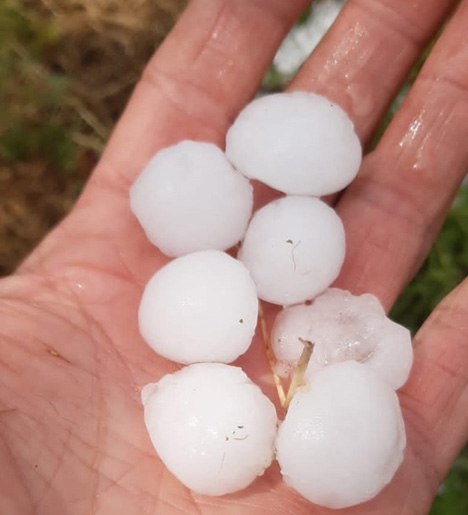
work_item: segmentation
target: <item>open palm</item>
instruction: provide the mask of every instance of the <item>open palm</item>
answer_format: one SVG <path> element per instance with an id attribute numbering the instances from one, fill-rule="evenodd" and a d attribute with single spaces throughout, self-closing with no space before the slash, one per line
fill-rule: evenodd
<path id="1" fill-rule="evenodd" d="M 156 356 L 142 341 L 137 329 L 137 307 L 146 280 L 168 260 L 149 244 L 128 208 L 128 188 L 148 159 L 160 148 L 187 138 L 224 144 L 225 130 L 254 93 L 281 39 L 309 2 L 305 0 L 194 0 L 147 68 L 87 188 L 72 213 L 56 228 L 13 276 L 0 282 L 0 512 L 11 514 L 247 514 L 321 514 L 329 511 L 312 505 L 284 485 L 276 465 L 244 492 L 216 499 L 192 494 L 167 472 L 153 450 L 143 425 L 140 387 L 176 369 L 176 365 Z M 358 178 L 335 204 L 347 230 L 348 254 L 338 285 L 357 293 L 372 292 L 389 308 L 424 259 L 468 166 L 468 147 L 463 139 L 468 129 L 468 5 L 465 1 L 448 25 L 403 106 L 374 152 L 367 156 Z M 415 363 L 409 383 L 399 392 L 409 440 L 403 465 L 390 485 L 375 500 L 344 512 L 352 514 L 427 514 L 438 486 L 468 435 L 468 285 L 466 281 L 439 306 L 415 339 Z M 289 87 L 323 93 L 350 113 L 362 141 L 366 143 L 415 59 L 458 0 L 350 0 L 339 19 Z M 273 393 L 260 337 L 239 363 L 269 393 Z M 257 190 L 257 203 L 264 203 L 270 192 Z"/>

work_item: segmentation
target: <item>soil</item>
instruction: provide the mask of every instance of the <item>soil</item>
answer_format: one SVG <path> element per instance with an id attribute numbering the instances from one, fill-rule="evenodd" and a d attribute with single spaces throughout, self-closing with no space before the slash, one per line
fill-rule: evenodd
<path id="1" fill-rule="evenodd" d="M 67 169 L 53 162 L 40 146 L 25 158 L 13 160 L 0 159 L 0 275 L 10 274 L 51 228 L 57 224 L 69 211 L 97 160 L 101 149 L 126 102 L 147 61 L 173 25 L 189 0 L 52 0 L 13 0 L 27 19 L 35 20 L 35 27 L 50 26 L 58 33 L 52 44 L 48 45 L 39 62 L 34 64 L 34 76 L 40 76 L 42 84 L 50 77 L 63 77 L 68 84 L 60 100 L 60 108 L 48 106 L 32 109 L 33 103 L 25 105 L 23 95 L 14 95 L 15 86 L 9 90 L 0 81 L 0 103 L 9 104 L 15 120 L 0 120 L 0 137 L 10 125 L 18 123 L 37 128 L 38 135 L 50 118 L 71 137 L 74 145 L 73 161 Z M 17 55 L 29 64 L 33 59 L 35 50 L 26 43 Z M 34 88 L 36 81 L 18 77 L 16 84 L 28 83 L 29 89 Z M 37 98 L 44 92 L 37 90 Z M 11 105 L 17 98 L 17 105 Z"/>

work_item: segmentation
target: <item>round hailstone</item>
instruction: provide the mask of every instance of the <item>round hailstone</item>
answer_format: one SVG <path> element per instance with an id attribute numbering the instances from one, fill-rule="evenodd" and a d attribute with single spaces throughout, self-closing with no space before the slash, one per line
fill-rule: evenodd
<path id="1" fill-rule="evenodd" d="M 277 304 L 284 305 L 299 303 L 312 298 L 327 288 L 337 277 L 344 261 L 345 249 L 345 235 L 341 221 L 335 211 L 318 199 L 307 197 L 286 197 L 270 203 L 255 213 L 248 228 L 238 257 L 249 270 L 257 286 L 258 296 L 263 300 Z"/>
<path id="2" fill-rule="evenodd" d="M 285 482 L 313 503 L 336 509 L 343 508 L 364 502 L 375 496 L 392 478 L 402 461 L 406 440 L 404 426 L 397 397 L 394 391 L 370 369 L 356 362 L 349 361 L 324 368 L 313 377 L 307 391 L 296 393 L 291 402 L 285 420 L 280 427 L 276 444 L 277 456 Z"/>
<path id="3" fill-rule="evenodd" d="M 142 392 L 145 421 L 151 440 L 159 456 L 168 469 L 186 486 L 195 492 L 210 495 L 223 495 L 245 488 L 270 465 L 274 454 L 274 441 L 276 436 L 277 420 L 274 406 L 258 387 L 254 385 L 240 368 L 214 363 L 193 364 L 172 375 L 167 375 L 157 383 L 147 385 Z"/>
<path id="4" fill-rule="evenodd" d="M 231 362 L 246 351 L 252 340 L 257 322 L 258 308 L 255 285 L 247 270 L 239 261 L 220 251 L 208 250 L 194 253 L 176 259 L 162 268 L 154 275 L 145 288 L 138 312 L 140 333 L 147 343 L 159 354 L 170 360 L 185 364 L 208 361 Z"/>
<path id="5" fill-rule="evenodd" d="M 332 288 L 315 299 L 311 305 L 300 305 L 289 307 L 278 314 L 271 332 L 271 344 L 278 362 L 278 374 L 287 376 L 294 370 L 303 350 L 301 339 L 313 342 L 315 346 L 305 375 L 310 378 L 318 369 L 331 364 L 349 360 L 358 361 L 374 369 L 394 389 L 400 388 L 406 381 L 409 375 L 413 359 L 413 354 L 410 331 L 402 326 L 392 321 L 387 317 L 378 299 L 370 294 L 354 296 L 348 291 Z"/>
<path id="6" fill-rule="evenodd" d="M 238 170 L 248 177 L 261 181 L 278 190 L 290 194 L 319 196 L 336 192 L 347 186 L 355 177 L 359 169 L 362 157 L 360 141 L 355 133 L 353 124 L 346 113 L 338 106 L 324 97 L 311 93 L 299 92 L 281 93 L 258 98 L 245 107 L 227 133 L 226 146 L 226 155 Z"/>
<path id="7" fill-rule="evenodd" d="M 222 151 L 213 144 L 190 141 L 185 141 L 164 149 L 156 154 L 130 189 L 130 202 L 132 210 L 142 226 L 149 240 L 168 256 L 179 256 L 198 250 L 211 249 L 226 250 L 242 239 L 252 212 L 253 198 L 253 190 L 248 180 L 234 170 Z"/>

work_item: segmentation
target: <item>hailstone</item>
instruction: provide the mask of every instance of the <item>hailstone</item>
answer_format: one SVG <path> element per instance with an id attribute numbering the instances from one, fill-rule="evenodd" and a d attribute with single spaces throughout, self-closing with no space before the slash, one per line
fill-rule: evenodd
<path id="1" fill-rule="evenodd" d="M 132 186 L 130 192 L 130 202 L 131 208 L 142 226 L 149 240 L 168 256 L 179 256 L 198 250 L 211 249 L 226 250 L 243 238 L 252 211 L 253 199 L 253 190 L 248 180 L 235 170 L 219 148 L 210 143 L 184 141 L 180 143 L 162 150 L 155 155 Z"/>
<path id="2" fill-rule="evenodd" d="M 206 250 L 189 254 L 173 260 L 158 271 L 151 279 L 145 288 L 141 301 L 138 315 L 140 332 L 144 340 L 160 355 L 170 360 L 185 364 L 208 361 L 231 362 L 246 351 L 252 340 L 256 328 L 258 311 L 258 302 L 255 285 L 247 270 L 242 263 L 223 252 L 215 250 Z"/>
<path id="3" fill-rule="evenodd" d="M 238 170 L 248 177 L 261 181 L 278 190 L 288 194 L 321 196 L 339 191 L 348 185 L 356 176 L 362 160 L 362 151 L 360 142 L 350 118 L 340 107 L 324 97 L 308 92 L 298 91 L 290 93 L 281 93 L 260 97 L 245 107 L 227 133 L 226 142 L 226 155 Z"/>
<path id="4" fill-rule="evenodd" d="M 254 214 L 247 231 L 238 256 L 249 270 L 256 284 L 259 298 L 276 304 L 287 305 L 299 303 L 314 297 L 326 289 L 338 277 L 345 255 L 345 236 L 342 223 L 335 211 L 317 198 L 296 196 L 282 198 L 268 204 Z"/>
<path id="5" fill-rule="evenodd" d="M 306 389 L 296 393 L 291 402 L 285 419 L 279 429 L 276 445 L 278 459 L 285 482 L 310 501 L 329 508 L 340 509 L 364 502 L 377 495 L 392 478 L 402 461 L 406 440 L 404 425 L 397 397 L 394 391 L 369 368 L 354 361 L 348 361 L 325 367 L 314 375 Z"/>
<path id="6" fill-rule="evenodd" d="M 254 385 L 240 368 L 214 363 L 193 364 L 171 375 L 166 375 L 158 383 L 147 385 L 142 392 L 145 422 L 152 442 L 158 455 L 172 474 L 194 492 L 215 496 L 230 493 L 245 488 L 270 465 L 273 457 L 277 425 L 275 408 L 269 399 Z"/>
<path id="7" fill-rule="evenodd" d="M 408 378 L 413 358 L 411 335 L 408 329 L 392 321 L 387 317 L 378 299 L 370 294 L 355 296 L 344 290 L 331 288 L 315 299 L 311 305 L 302 304 L 287 308 L 278 314 L 271 332 L 271 344 L 275 355 L 279 363 L 277 372 L 281 375 L 289 375 L 299 359 L 303 349 L 301 339 L 313 342 L 315 346 L 305 376 L 310 377 L 321 367 L 338 362 L 350 360 L 358 361 L 372 368 L 395 389 L 400 388 Z"/>

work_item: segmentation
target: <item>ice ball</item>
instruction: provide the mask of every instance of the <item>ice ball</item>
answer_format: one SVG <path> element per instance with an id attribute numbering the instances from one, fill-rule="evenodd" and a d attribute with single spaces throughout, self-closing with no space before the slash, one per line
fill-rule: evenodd
<path id="1" fill-rule="evenodd" d="M 233 168 L 221 150 L 213 144 L 193 141 L 185 141 L 162 150 L 155 155 L 132 186 L 130 192 L 130 206 L 142 226 L 149 240 L 168 256 L 179 256 L 199 250 L 209 249 L 226 250 L 243 238 L 252 211 L 253 199 L 253 191 L 249 181 Z"/>
<path id="2" fill-rule="evenodd" d="M 160 355 L 173 361 L 185 364 L 210 361 L 230 363 L 247 350 L 252 340 L 257 322 L 258 304 L 255 285 L 248 271 L 242 263 L 223 252 L 214 250 L 208 250 L 192 253 L 175 259 L 158 271 L 146 285 L 140 305 L 138 316 L 140 332 L 144 340 Z"/>
<path id="3" fill-rule="evenodd" d="M 402 461 L 406 440 L 404 425 L 397 397 L 394 391 L 371 370 L 363 365 L 353 361 L 349 361 L 323 368 L 311 380 L 307 389 L 300 391 L 293 397 L 285 419 L 280 427 L 276 444 L 277 456 L 285 482 L 313 503 L 330 508 L 340 509 L 364 502 L 375 496 L 389 483 Z"/>
<path id="4" fill-rule="evenodd" d="M 171 375 L 166 375 L 158 383 L 147 385 L 142 392 L 145 421 L 151 440 L 160 458 L 174 476 L 194 492 L 215 496 L 230 493 L 245 488 L 270 465 L 274 454 L 274 441 L 276 436 L 277 420 L 274 406 L 258 387 L 254 385 L 240 368 L 219 364 L 206 363 L 191 365 Z"/>
<path id="5" fill-rule="evenodd" d="M 282 305 L 296 304 L 312 298 L 326 289 L 338 277 L 345 255 L 345 236 L 342 223 L 335 211 L 317 198 L 296 196 L 284 198 L 271 202 L 255 213 L 249 225 L 239 253 L 239 258 L 249 270 L 257 286 L 258 296 L 265 301 Z"/>
<path id="6" fill-rule="evenodd" d="M 355 177 L 360 167 L 362 156 L 361 144 L 349 117 L 341 108 L 324 97 L 308 92 L 298 91 L 290 93 L 280 93 L 258 98 L 245 107 L 227 133 L 226 144 L 226 154 L 237 169 L 250 178 L 259 180 L 276 189 L 288 194 L 321 196 L 339 191 L 348 185 Z"/>
<path id="7" fill-rule="evenodd" d="M 331 364 L 354 359 L 372 368 L 394 389 L 400 388 L 406 381 L 409 375 L 413 359 L 411 336 L 409 330 L 389 319 L 377 298 L 370 294 L 355 296 L 348 291 L 334 288 L 330 288 L 323 294 L 315 298 L 311 305 L 301 304 L 289 307 L 280 312 L 276 318 L 271 333 L 271 345 L 278 362 L 278 373 L 288 376 L 294 370 L 303 350 L 301 339 L 314 342 L 314 349 L 306 373 L 306 378 L 312 376 L 318 369 Z"/>

